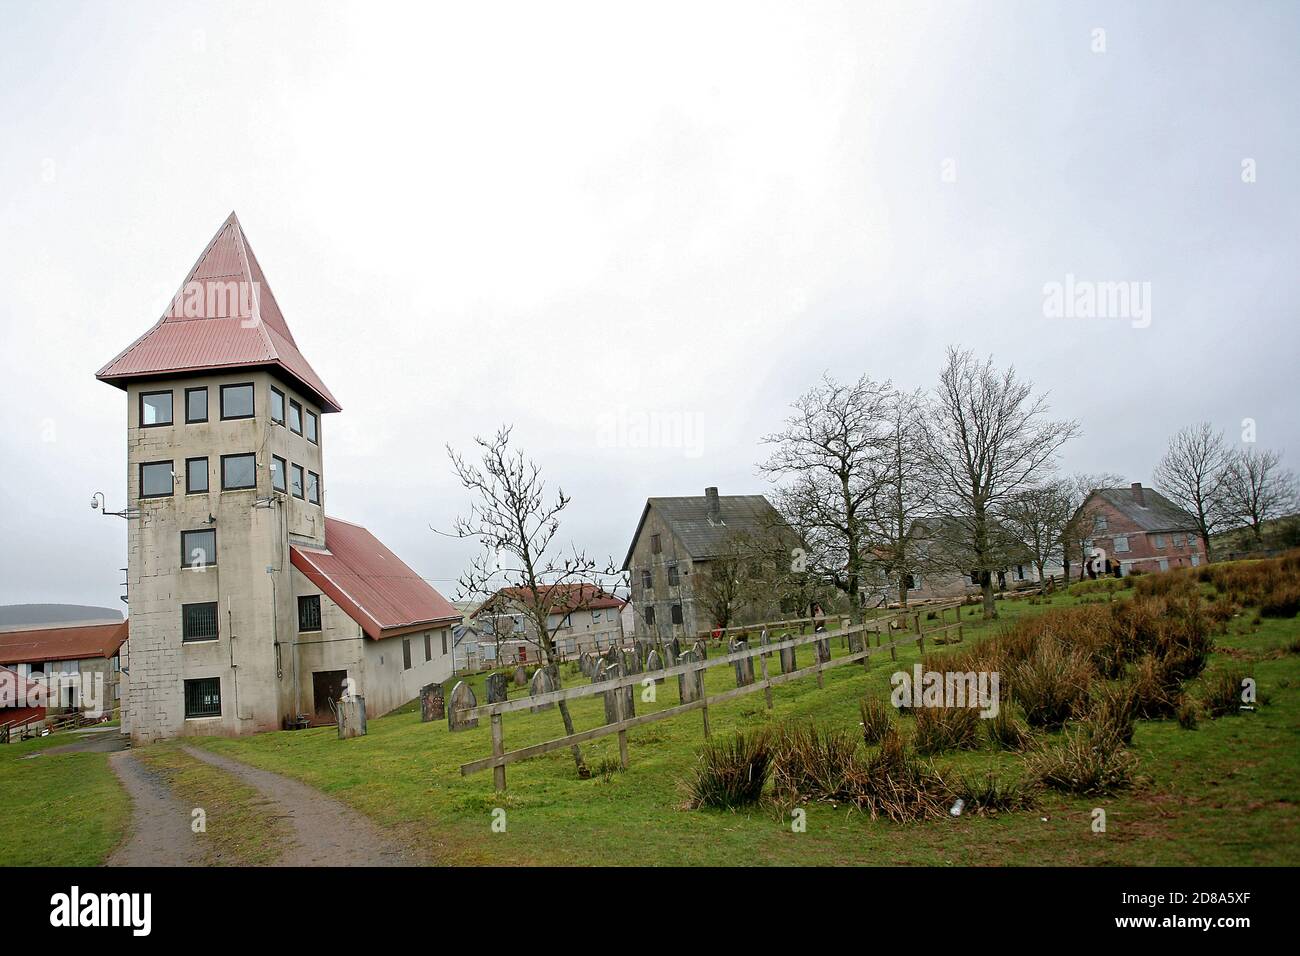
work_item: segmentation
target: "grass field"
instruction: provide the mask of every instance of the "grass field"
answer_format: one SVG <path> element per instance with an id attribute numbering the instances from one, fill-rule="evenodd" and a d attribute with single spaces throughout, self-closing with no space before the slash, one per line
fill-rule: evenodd
<path id="1" fill-rule="evenodd" d="M 1139 786 L 1112 798 L 1073 798 L 1045 790 L 1032 810 L 910 824 L 875 821 L 845 806 L 808 805 L 806 832 L 793 832 L 788 807 L 769 805 L 745 812 L 687 810 L 685 784 L 703 741 L 701 715 L 693 713 L 630 731 L 630 769 L 618 771 L 616 736 L 583 747 L 594 778 L 578 780 L 567 750 L 509 766 L 507 795 L 494 793 L 491 772 L 461 778 L 459 765 L 489 754 L 488 726 L 452 735 L 444 722 L 421 724 L 414 705 L 370 722 L 368 736 L 340 742 L 331 729 L 270 733 L 242 739 L 193 738 L 188 742 L 312 784 L 375 819 L 437 863 L 470 865 L 570 864 L 667 865 L 864 864 L 904 865 L 1135 864 L 1208 865 L 1294 864 L 1300 861 L 1300 817 L 1294 797 L 1300 775 L 1300 618 L 1262 618 L 1247 608 L 1219 636 L 1205 678 L 1232 666 L 1253 674 L 1265 703 L 1252 713 L 1201 721 L 1195 730 L 1183 730 L 1176 721 L 1139 721 L 1132 748 L 1141 761 Z M 128 801 L 101 753 L 65 753 L 23 759 L 69 739 L 59 736 L 0 747 L 0 865 L 93 865 L 103 862 L 123 835 L 129 816 Z M 774 689 L 775 708 L 769 715 L 761 692 L 709 709 L 714 736 L 810 717 L 825 725 L 857 728 L 862 696 L 888 697 L 889 675 L 919 659 L 913 647 L 900 650 L 897 666 L 883 654 L 866 670 L 852 664 L 827 672 L 824 691 L 811 676 Z M 260 810 L 253 792 L 164 743 L 137 752 L 169 778 L 179 794 L 207 807 L 213 863 L 257 863 L 271 860 L 284 834 Z M 1037 603 L 1000 601 L 1001 621 L 988 625 L 964 610 L 967 646 L 1017 618 L 1084 601 L 1123 600 L 1131 591 L 1102 583 Z M 505 744 L 510 750 L 562 735 L 557 711 L 505 715 Z M 941 771 L 991 771 L 1008 778 L 1025 773 L 1019 756 L 986 749 L 934 758 Z M 579 730 L 603 723 L 603 702 L 598 695 L 571 704 Z M 653 705 L 637 701 L 638 714 L 677 703 L 675 679 L 668 681 Z M 710 693 L 733 687 L 731 667 L 708 671 Z M 1093 808 L 1107 811 L 1106 833 L 1092 832 Z M 492 829 L 495 808 L 506 810 L 504 833 Z M 811 663 L 811 647 L 800 648 L 799 666 Z M 905 735 L 915 719 L 899 719 Z M 566 672 L 566 687 L 583 680 Z"/>
<path id="2" fill-rule="evenodd" d="M 508 767 L 509 793 L 496 795 L 489 772 L 462 779 L 458 765 L 489 754 L 487 725 L 452 735 L 444 723 L 421 724 L 413 708 L 370 722 L 369 736 L 340 742 L 330 729 L 268 734 L 242 739 L 204 739 L 200 745 L 310 783 L 358 808 L 445 864 L 761 865 L 766 864 L 1251 864 L 1300 862 L 1300 818 L 1294 801 L 1300 767 L 1300 656 L 1286 649 L 1300 634 L 1300 620 L 1259 619 L 1246 610 L 1219 636 L 1207 676 L 1228 665 L 1248 666 L 1268 703 L 1253 713 L 1201 721 L 1197 730 L 1184 730 L 1174 721 L 1140 721 L 1132 746 L 1140 759 L 1140 786 L 1115 798 L 1073 798 L 1045 792 L 1031 811 L 903 825 L 873 820 L 854 810 L 826 805 L 808 806 L 806 832 L 793 832 L 786 808 L 772 806 L 746 812 L 687 810 L 684 784 L 703 738 L 700 714 L 690 714 L 630 731 L 630 769 L 614 771 L 618 745 L 612 735 L 583 748 L 590 766 L 609 770 L 580 781 L 565 750 Z M 709 708 L 714 735 L 802 718 L 855 728 L 862 695 L 887 696 L 892 662 L 876 657 L 867 671 L 852 665 L 827 672 L 824 691 L 810 677 L 775 689 L 775 711 L 767 713 L 761 693 Z M 558 713 L 510 714 L 504 718 L 507 750 L 562 735 Z M 939 769 L 1022 774 L 1020 758 L 989 749 L 935 758 Z M 1096 591 L 1083 597 L 1060 595 L 1045 603 L 1002 602 L 1002 623 L 1052 607 L 1108 597 Z M 603 722 L 603 703 L 597 696 L 571 703 L 579 730 Z M 675 685 L 664 684 L 656 704 L 637 703 L 638 714 L 677 703 Z M 710 693 L 734 686 L 730 667 L 708 671 Z M 967 642 L 998 628 L 968 617 Z M 1107 810 L 1106 833 L 1092 832 L 1093 808 Z M 919 656 L 912 647 L 900 652 L 899 667 L 908 668 Z M 506 810 L 505 832 L 492 831 L 495 808 Z M 811 648 L 801 648 L 800 666 L 811 661 Z M 566 685 L 582 680 L 566 674 Z"/>
<path id="3" fill-rule="evenodd" d="M 130 816 L 129 799 L 109 766 L 107 753 L 45 753 L 51 748 L 71 742 L 72 735 L 60 734 L 0 746 L 0 866 L 90 866 L 102 863 L 124 835 Z"/>

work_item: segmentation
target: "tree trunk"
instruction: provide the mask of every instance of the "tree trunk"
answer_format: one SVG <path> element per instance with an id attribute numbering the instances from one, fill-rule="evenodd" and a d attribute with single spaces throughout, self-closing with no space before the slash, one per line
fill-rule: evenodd
<path id="1" fill-rule="evenodd" d="M 994 598 L 994 594 L 992 572 L 985 570 L 981 572 L 981 587 L 983 602 L 983 614 L 985 620 L 992 620 L 998 618 Z"/>

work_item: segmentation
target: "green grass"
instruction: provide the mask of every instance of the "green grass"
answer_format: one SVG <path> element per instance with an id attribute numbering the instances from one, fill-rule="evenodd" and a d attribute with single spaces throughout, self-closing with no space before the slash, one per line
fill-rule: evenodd
<path id="1" fill-rule="evenodd" d="M 43 753 L 50 748 L 76 741 L 76 735 L 64 733 L 0 746 L 0 866 L 89 866 L 102 864 L 123 836 L 130 818 L 130 800 L 109 766 L 107 753 Z"/>
<path id="2" fill-rule="evenodd" d="M 422 725 L 413 709 L 371 721 L 367 737 L 340 742 L 329 729 L 200 741 L 202 746 L 299 779 L 342 799 L 447 864 L 571 864 L 732 865 L 793 864 L 1221 864 L 1293 863 L 1300 858 L 1300 835 L 1294 793 L 1300 778 L 1300 656 L 1283 650 L 1300 632 L 1300 620 L 1252 622 L 1250 612 L 1235 618 L 1210 667 L 1248 666 L 1271 703 L 1250 714 L 1200 722 L 1200 730 L 1182 730 L 1175 721 L 1139 722 L 1134 741 L 1142 777 L 1139 787 L 1117 798 L 1070 798 L 1046 792 L 1033 811 L 905 825 L 871 821 L 859 813 L 822 805 L 807 806 L 807 832 L 792 832 L 786 808 L 770 807 L 741 812 L 687 810 L 686 780 L 704 738 L 698 712 L 630 731 L 630 768 L 578 781 L 567 750 L 509 766 L 507 795 L 494 793 L 491 772 L 461 778 L 458 765 L 489 754 L 487 720 L 478 729 L 450 735 L 444 722 Z M 918 660 L 913 647 L 900 650 L 898 664 L 877 656 L 868 671 L 852 664 L 826 673 L 824 691 L 809 677 L 774 689 L 775 707 L 769 718 L 761 692 L 709 709 L 715 736 L 774 722 L 813 718 L 837 726 L 857 728 L 862 695 L 888 696 L 889 674 Z M 1019 756 L 986 749 L 935 758 L 940 770 L 1020 775 L 1025 770 Z M 504 717 L 506 748 L 513 749 L 562 735 L 558 713 L 553 710 L 538 715 L 510 714 Z M 1081 598 L 1059 593 L 1048 600 L 998 602 L 1003 622 Z M 603 701 L 597 696 L 570 703 L 579 730 L 603 723 Z M 586 744 L 583 753 L 591 766 L 617 759 L 615 736 Z M 653 704 L 636 703 L 638 714 L 677 703 L 675 679 L 669 679 Z M 729 666 L 708 671 L 710 693 L 734 686 Z M 967 641 L 980 639 L 997 628 L 964 614 Z M 1107 810 L 1107 833 L 1091 832 L 1093 807 Z M 506 810 L 506 832 L 492 832 L 492 810 Z M 800 666 L 811 663 L 811 647 L 800 648 Z M 898 721 L 909 735 L 914 717 Z M 566 687 L 583 681 L 566 675 Z"/>

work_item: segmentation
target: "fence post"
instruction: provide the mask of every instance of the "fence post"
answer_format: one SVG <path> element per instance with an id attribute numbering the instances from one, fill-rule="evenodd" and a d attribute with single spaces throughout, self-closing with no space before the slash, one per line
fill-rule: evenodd
<path id="1" fill-rule="evenodd" d="M 760 654 L 761 677 L 765 685 L 764 691 L 765 695 L 767 710 L 773 709 L 773 698 L 771 686 L 767 683 L 769 679 L 767 661 L 768 654 Z"/>
<path id="2" fill-rule="evenodd" d="M 492 753 L 495 758 L 500 758 L 504 753 L 502 715 L 498 713 L 492 713 L 491 720 Z M 506 788 L 506 769 L 504 765 L 495 765 L 494 770 L 494 785 L 496 791 L 503 792 Z"/>
<path id="3" fill-rule="evenodd" d="M 625 728 L 618 731 L 618 739 L 621 768 L 626 770 L 628 766 L 628 753 L 627 732 Z M 616 718 L 620 723 L 626 718 L 626 696 L 623 688 L 619 687 L 616 692 Z"/>

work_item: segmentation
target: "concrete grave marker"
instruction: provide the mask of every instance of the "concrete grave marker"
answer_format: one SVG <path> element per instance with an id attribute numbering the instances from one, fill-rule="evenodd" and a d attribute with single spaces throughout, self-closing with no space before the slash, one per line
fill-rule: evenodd
<path id="1" fill-rule="evenodd" d="M 688 703 L 700 699 L 703 695 L 703 673 L 700 669 L 678 676 L 679 688 L 679 698 L 681 703 Z M 688 650 L 682 654 L 677 662 L 682 665 L 698 663 L 699 659 L 694 650 Z"/>
<path id="2" fill-rule="evenodd" d="M 449 730 L 453 732 L 478 727 L 478 718 L 468 718 L 464 715 L 470 710 L 477 707 L 477 700 L 471 688 L 463 680 L 457 682 L 449 698 L 447 708 L 447 715 L 449 723 Z"/>
<path id="3" fill-rule="evenodd" d="M 648 674 L 660 671 L 664 669 L 663 661 L 657 649 L 652 649 L 647 656 L 645 670 Z M 666 678 L 658 677 L 654 679 L 656 684 L 663 684 Z"/>
<path id="4" fill-rule="evenodd" d="M 753 684 L 755 680 L 754 671 L 754 661 L 751 657 L 741 660 L 733 661 L 737 687 Z M 748 646 L 747 641 L 741 640 L 733 640 L 729 647 L 731 653 L 747 650 Z"/>
<path id="5" fill-rule="evenodd" d="M 486 681 L 487 704 L 507 701 L 507 680 L 505 674 L 499 673 L 492 673 L 487 676 Z"/>
<path id="6" fill-rule="evenodd" d="M 420 693 L 421 713 L 421 722 L 428 722 L 434 720 L 442 720 L 445 716 L 445 709 L 444 690 L 441 683 L 431 683 L 422 688 Z"/>
<path id="7" fill-rule="evenodd" d="M 539 668 L 534 674 L 529 686 L 529 696 L 536 696 L 550 692 L 556 689 L 548 668 Z M 554 709 L 556 703 L 552 702 L 531 707 L 530 712 L 535 714 L 547 709 Z"/>

